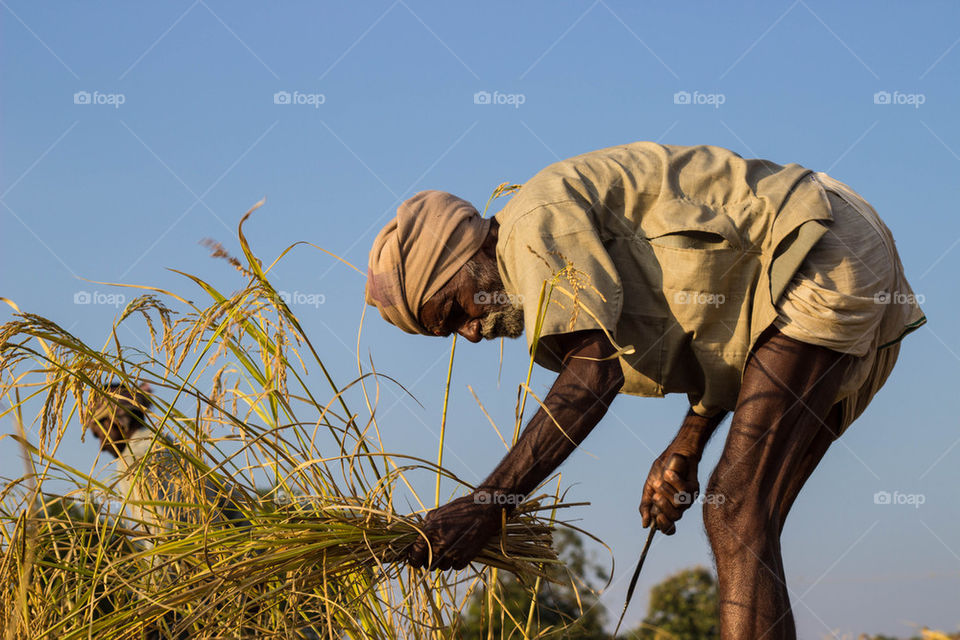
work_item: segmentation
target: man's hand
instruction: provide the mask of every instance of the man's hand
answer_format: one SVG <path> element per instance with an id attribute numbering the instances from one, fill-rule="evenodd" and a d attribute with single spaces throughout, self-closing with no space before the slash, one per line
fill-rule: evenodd
<path id="1" fill-rule="evenodd" d="M 673 451 L 673 447 L 668 447 L 653 463 L 644 487 L 640 507 L 643 528 L 649 527 L 653 519 L 656 523 L 656 528 L 668 535 L 675 533 L 675 523 L 682 517 L 682 513 L 691 506 L 700 491 L 697 476 L 697 462 Z"/>
<path id="2" fill-rule="evenodd" d="M 407 559 L 410 565 L 417 568 L 429 565 L 430 569 L 463 569 L 476 557 L 491 537 L 500 531 L 502 508 L 484 499 L 488 494 L 471 493 L 428 513 L 423 528 L 426 539 L 421 535 L 408 551 Z"/>

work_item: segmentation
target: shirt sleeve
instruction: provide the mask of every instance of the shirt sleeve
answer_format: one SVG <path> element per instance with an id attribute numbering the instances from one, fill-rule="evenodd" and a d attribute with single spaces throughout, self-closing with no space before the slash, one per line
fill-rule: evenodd
<path id="1" fill-rule="evenodd" d="M 702 417 L 711 418 L 725 411 L 722 407 L 709 406 L 702 401 L 702 394 L 688 394 L 688 398 L 693 412 Z"/>
<path id="2" fill-rule="evenodd" d="M 577 202 L 565 201 L 540 206 L 522 216 L 507 229 L 501 229 L 508 234 L 498 248 L 498 260 L 506 291 L 523 307 L 525 328 L 528 350 L 532 350 L 534 339 L 580 331 L 604 329 L 614 338 L 622 307 L 622 286 L 620 277 L 587 212 Z M 534 361 L 552 370 L 559 371 L 562 364 L 552 350 L 538 348 Z"/>

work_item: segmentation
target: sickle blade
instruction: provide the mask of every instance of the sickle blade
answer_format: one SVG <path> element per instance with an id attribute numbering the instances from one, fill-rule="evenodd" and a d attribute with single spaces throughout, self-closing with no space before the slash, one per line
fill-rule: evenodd
<path id="1" fill-rule="evenodd" d="M 635 570 L 629 585 L 624 606 L 618 621 L 614 634 L 615 638 L 623 621 L 626 612 L 632 599 L 637 582 L 655 533 L 657 531 L 655 524 L 651 523 L 651 528 L 643 548 Z"/>

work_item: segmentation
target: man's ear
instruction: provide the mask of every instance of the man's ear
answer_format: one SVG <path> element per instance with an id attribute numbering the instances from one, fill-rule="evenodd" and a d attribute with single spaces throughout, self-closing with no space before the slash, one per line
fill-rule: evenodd
<path id="1" fill-rule="evenodd" d="M 493 218 L 488 233 L 480 249 L 483 253 L 495 260 L 496 258 L 496 249 L 499 233 L 499 224 L 495 218 Z"/>

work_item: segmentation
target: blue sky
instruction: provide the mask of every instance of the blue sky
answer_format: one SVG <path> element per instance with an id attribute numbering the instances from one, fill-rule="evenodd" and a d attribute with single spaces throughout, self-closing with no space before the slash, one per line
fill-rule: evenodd
<path id="1" fill-rule="evenodd" d="M 826 171 L 864 194 L 894 233 L 908 276 L 929 318 L 929 324 L 906 340 L 895 373 L 863 417 L 833 446 L 794 507 L 783 537 L 785 564 L 801 638 L 863 632 L 909 635 L 913 623 L 953 630 L 960 625 L 960 512 L 957 493 L 960 432 L 952 400 L 960 366 L 956 277 L 960 263 L 960 127 L 955 116 L 960 105 L 960 7 L 954 3 L 794 2 L 749 3 L 545 2 L 461 4 L 436 1 L 278 3 L 180 0 L 162 3 L 1 1 L 0 9 L 0 293 L 27 311 L 50 317 L 90 343 L 101 344 L 118 310 L 106 296 L 117 291 L 77 279 L 147 284 L 201 296 L 169 267 L 203 275 L 229 290 L 239 285 L 226 264 L 212 261 L 197 241 L 211 236 L 235 252 L 238 217 L 264 195 L 268 200 L 246 227 L 256 252 L 268 260 L 297 239 L 311 241 L 362 267 L 373 236 L 403 199 L 424 188 L 449 190 L 481 206 L 499 182 L 522 182 L 556 159 L 633 140 L 722 145 L 742 154 Z M 685 398 L 622 399 L 562 470 L 572 498 L 593 503 L 571 514 L 613 548 L 618 573 L 603 601 L 617 613 L 642 539 L 636 507 L 649 464 L 674 433 L 685 410 Z M 497 345 L 460 343 L 456 364 L 446 462 L 467 480 L 480 480 L 504 452 L 465 386 L 471 384 L 499 423 L 507 425 L 526 362 L 522 340 L 506 344 L 503 383 L 497 388 Z M 406 382 L 424 407 L 398 397 L 380 419 L 389 426 L 387 448 L 425 457 L 435 456 L 448 340 L 407 336 L 369 314 L 359 350 L 373 355 L 378 369 Z M 355 374 L 356 327 L 363 304 L 363 278 L 317 251 L 294 252 L 276 271 L 277 288 L 322 296 L 324 304 L 295 309 L 336 377 L 346 382 Z M 700 515 L 694 508 L 682 519 L 677 536 L 657 539 L 640 585 L 641 594 L 672 570 L 710 561 Z M 925 496 L 921 507 L 874 504 L 879 490 Z M 726 428 L 712 441 L 701 468 L 702 483 L 719 454 Z M 90 444 L 70 452 L 72 462 L 90 465 Z M 19 462 L 4 440 L 0 460 L 4 470 Z M 626 622 L 639 621 L 647 604 L 638 597 Z M 546 392 L 553 375 L 539 371 L 533 389 Z M 476 104 L 476 93 L 489 92 L 491 104 Z M 74 303 L 79 292 L 91 294 L 92 304 Z"/>

